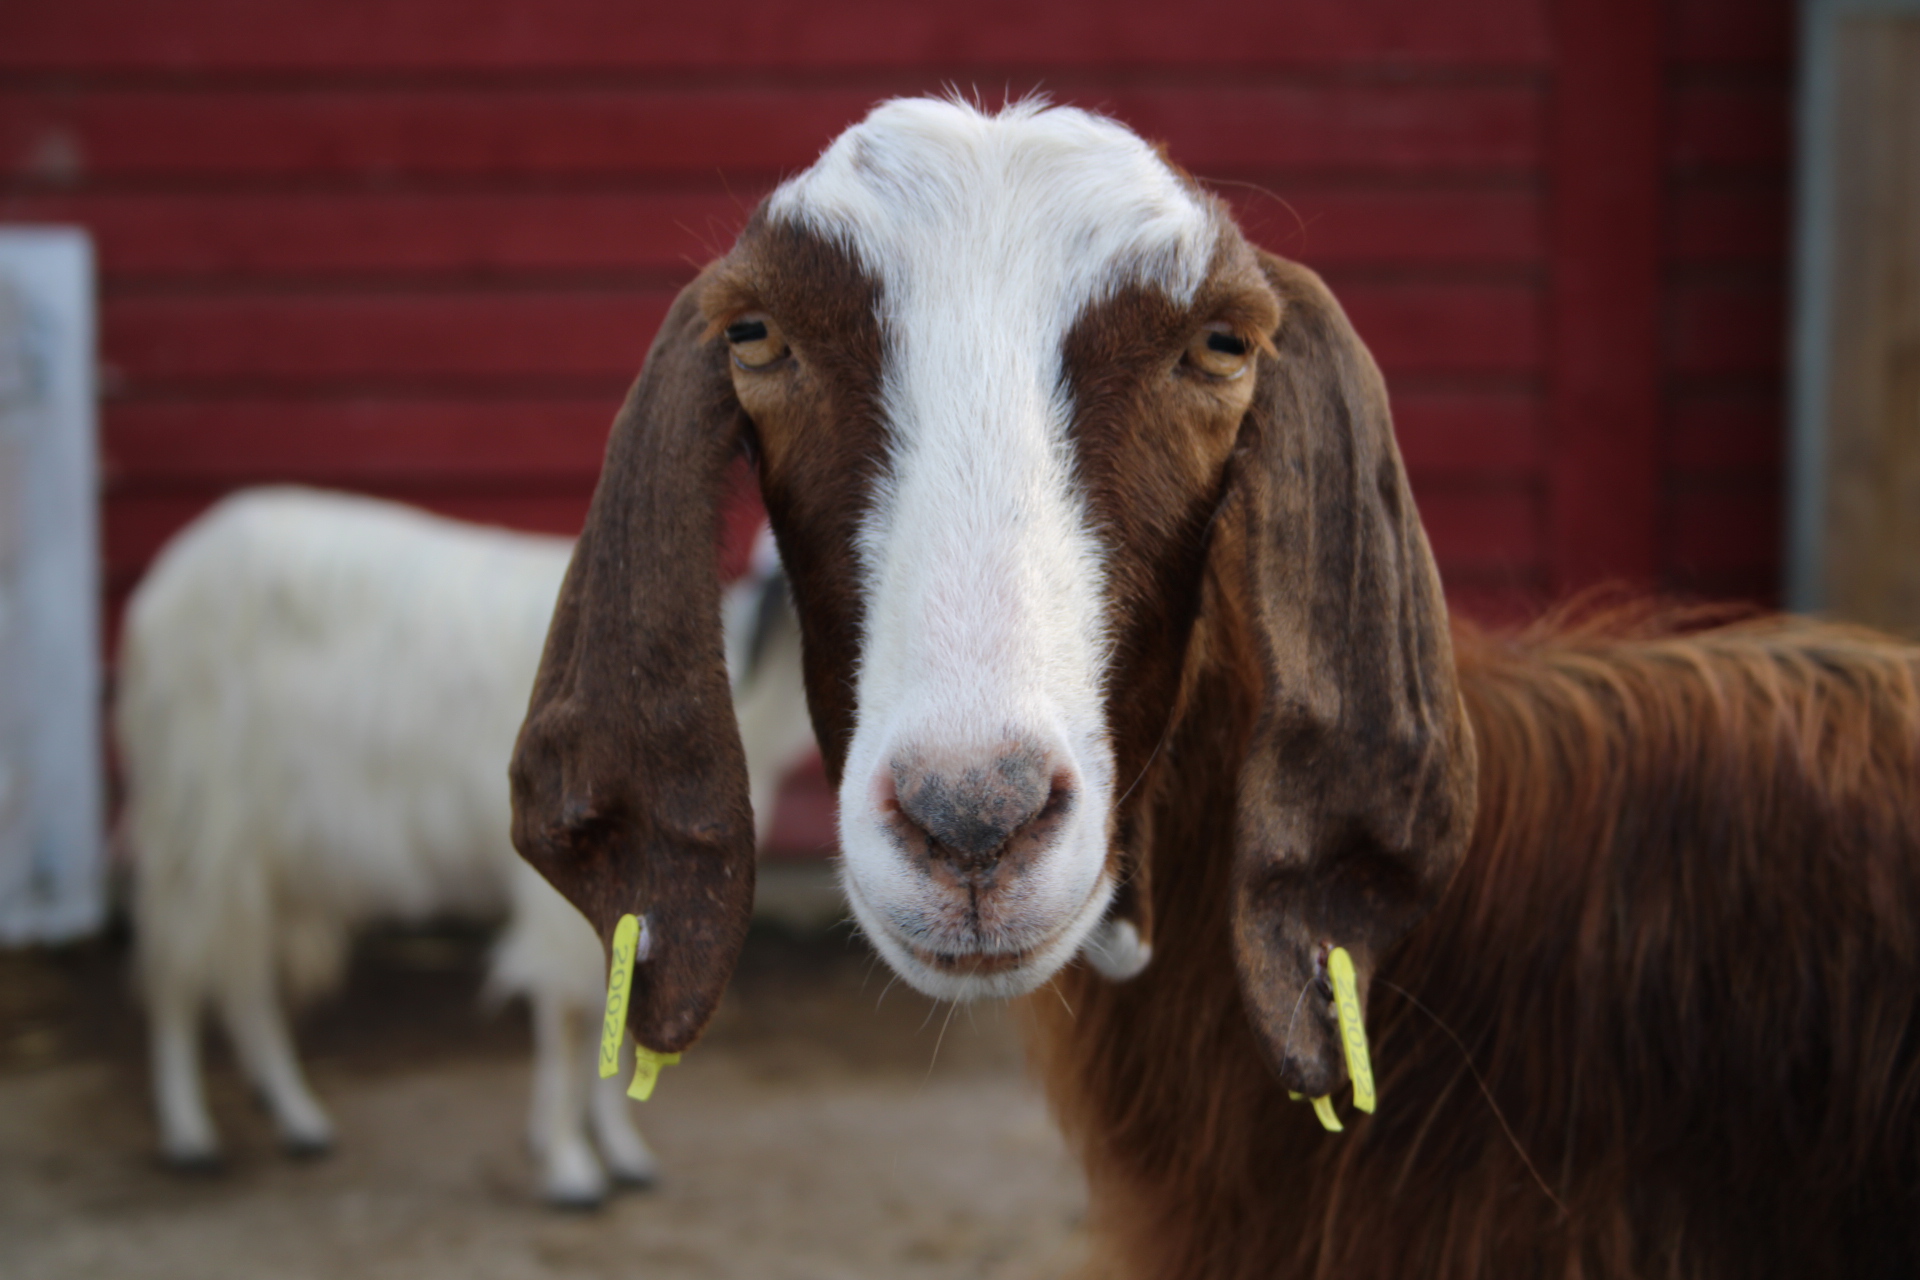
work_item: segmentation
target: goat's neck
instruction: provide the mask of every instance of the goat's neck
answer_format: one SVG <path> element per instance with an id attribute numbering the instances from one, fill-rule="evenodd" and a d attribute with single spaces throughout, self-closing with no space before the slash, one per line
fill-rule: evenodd
<path id="1" fill-rule="evenodd" d="M 1186 681 L 1184 706 L 1148 782 L 1154 959 L 1142 975 L 1126 983 L 1112 983 L 1078 965 L 1056 978 L 1062 1000 L 1045 990 L 1029 1002 L 1033 1046 L 1061 1121 L 1081 1149 L 1092 1181 L 1094 1227 L 1103 1249 L 1112 1250 L 1098 1273 L 1131 1276 L 1270 1274 L 1274 1261 L 1292 1254 L 1302 1225 L 1291 1207 L 1305 1202 L 1304 1170 L 1288 1148 L 1314 1139 L 1312 1114 L 1288 1101 L 1260 1054 L 1238 992 L 1228 918 L 1236 785 L 1255 702 L 1229 653 L 1203 653 Z"/>

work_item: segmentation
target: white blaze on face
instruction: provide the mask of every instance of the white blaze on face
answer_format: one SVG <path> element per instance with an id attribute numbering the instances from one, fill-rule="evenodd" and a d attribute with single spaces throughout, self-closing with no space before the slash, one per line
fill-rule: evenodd
<path id="1" fill-rule="evenodd" d="M 1101 917 L 1112 889 L 1104 872 L 1114 777 L 1103 704 L 1108 650 L 1103 549 L 1090 527 L 1068 436 L 1072 409 L 1061 364 L 1064 339 L 1085 308 L 1124 285 L 1149 282 L 1185 303 L 1203 280 L 1214 240 L 1210 213 L 1139 138 L 1113 122 L 1072 110 L 1016 105 L 993 117 L 952 101 L 912 100 L 884 104 L 772 197 L 770 213 L 846 245 L 880 286 L 884 348 L 882 406 L 892 443 L 886 478 L 874 496 L 860 547 L 866 633 L 858 667 L 858 719 L 839 798 L 847 891 L 863 927 L 904 977 L 939 997 L 1008 993 L 1037 986 L 1071 956 Z M 1038 746 L 1072 805 L 1043 850 L 1019 874 L 1000 877 L 985 908 L 927 872 L 890 832 L 885 811 L 898 760 L 987 765 L 1015 742 Z M 914 951 L 942 956 L 1022 954 L 1019 966 L 984 976 L 928 966 Z"/>

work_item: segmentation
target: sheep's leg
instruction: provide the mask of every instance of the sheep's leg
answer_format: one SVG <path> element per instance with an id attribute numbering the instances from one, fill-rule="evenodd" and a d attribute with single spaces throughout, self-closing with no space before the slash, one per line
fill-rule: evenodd
<path id="1" fill-rule="evenodd" d="M 607 1195 L 608 1181 L 586 1133 L 588 1096 L 578 1056 L 573 1010 L 552 994 L 536 991 L 531 996 L 535 1046 L 529 1140 L 541 1168 L 543 1194 L 550 1204 L 568 1208 L 597 1207 Z"/>
<path id="2" fill-rule="evenodd" d="M 256 972 L 236 974 L 221 997 L 222 1016 L 243 1068 L 263 1097 L 274 1120 L 284 1149 L 295 1156 L 313 1156 L 327 1153 L 335 1143 L 332 1122 L 306 1083 L 270 973 Z"/>
<path id="3" fill-rule="evenodd" d="M 206 1105 L 200 1055 L 200 1000 L 175 992 L 160 992 L 150 1000 L 150 1046 L 153 1087 L 162 1158 L 170 1165 L 186 1171 L 207 1171 L 218 1167 L 221 1158 L 217 1134 Z"/>
<path id="4" fill-rule="evenodd" d="M 623 1046 L 620 1071 L 612 1078 L 597 1079 L 597 1053 L 599 1026 L 595 1021 L 588 1053 L 588 1066 L 591 1076 L 592 1116 L 594 1135 L 609 1173 L 615 1181 L 629 1186 L 644 1187 L 652 1185 L 658 1178 L 658 1162 L 635 1125 L 632 1106 L 625 1095 L 625 1088 L 632 1069 L 632 1046 Z"/>

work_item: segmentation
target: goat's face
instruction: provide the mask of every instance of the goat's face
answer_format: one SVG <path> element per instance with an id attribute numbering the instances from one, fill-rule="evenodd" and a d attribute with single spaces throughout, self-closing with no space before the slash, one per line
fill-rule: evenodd
<path id="1" fill-rule="evenodd" d="M 994 119 L 942 102 L 884 107 L 774 197 L 702 293 L 703 314 L 731 346 L 731 380 L 758 440 L 764 486 L 809 635 L 810 685 L 831 767 L 839 778 L 845 891 L 862 926 L 896 968 L 923 991 L 951 997 L 1022 991 L 1047 978 L 1099 924 L 1112 891 L 1112 801 L 1144 762 L 1119 757 L 1109 704 L 1153 695 L 1118 676 L 1117 656 L 1167 649 L 1164 586 L 1192 579 L 1223 466 L 1252 393 L 1251 354 L 1278 322 L 1278 302 L 1240 236 L 1130 132 L 1079 112 L 1013 113 Z"/>
<path id="2" fill-rule="evenodd" d="M 1220 208 L 1121 126 L 1075 111 L 1014 108 L 994 118 L 948 102 L 886 104 L 762 206 L 732 252 L 702 275 L 677 304 L 624 413 L 558 615 L 516 764 L 516 840 L 606 932 L 622 910 L 652 908 L 662 946 L 672 915 L 687 973 L 661 954 L 636 986 L 635 1032 L 659 1049 L 690 1040 L 727 969 L 751 894 L 751 832 L 738 808 L 738 760 L 700 547 L 725 459 L 740 436 L 751 438 L 802 623 L 810 701 L 829 771 L 839 782 L 845 887 L 859 921 L 896 970 L 938 997 L 1018 993 L 1040 984 L 1082 949 L 1116 978 L 1147 961 L 1140 914 L 1110 917 L 1133 796 L 1175 713 L 1190 634 L 1210 575 L 1237 598 L 1267 668 L 1249 699 L 1280 700 L 1255 733 L 1254 754 L 1282 755 L 1240 823 L 1257 850 L 1246 869 L 1243 972 L 1277 947 L 1285 997 L 1302 990 L 1331 940 L 1370 955 L 1431 897 L 1431 878 L 1370 854 L 1403 850 L 1458 706 L 1406 708 L 1405 687 L 1446 666 L 1442 617 L 1371 365 L 1315 280 L 1253 251 Z M 1354 764 L 1324 741 L 1355 710 L 1406 802 L 1302 815 L 1301 791 L 1352 787 L 1303 777 Z M 1341 668 L 1378 659 L 1382 692 L 1349 705 Z M 1317 489 L 1363 506 L 1315 525 Z M 1276 568 L 1272 555 L 1343 560 Z M 1315 631 L 1344 611 L 1353 635 Z M 1300 897 L 1274 918 L 1273 897 Z"/>

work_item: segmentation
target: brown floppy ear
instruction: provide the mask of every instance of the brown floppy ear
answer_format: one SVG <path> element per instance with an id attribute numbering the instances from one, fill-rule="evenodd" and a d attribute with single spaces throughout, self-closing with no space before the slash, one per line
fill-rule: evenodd
<path id="1" fill-rule="evenodd" d="M 1472 736 L 1458 696 L 1446 612 L 1437 573 L 1394 441 L 1384 382 L 1337 303 L 1312 271 L 1263 254 L 1261 266 L 1283 303 L 1274 356 L 1262 356 L 1253 404 L 1243 426 L 1231 496 L 1244 536 L 1222 543 L 1240 563 L 1220 567 L 1243 591 L 1252 647 L 1262 679 L 1259 712 L 1240 777 L 1232 911 L 1233 942 L 1244 998 L 1275 1068 L 1288 1087 L 1311 1097 L 1329 1094 L 1346 1075 L 1324 963 L 1332 947 L 1346 947 L 1356 967 L 1362 1009 L 1381 956 L 1436 902 L 1464 852 L 1473 822 L 1476 765 Z"/>
<path id="2" fill-rule="evenodd" d="M 725 344 L 708 336 L 699 305 L 705 274 L 676 299 L 612 428 L 604 467 L 561 591 L 511 770 L 514 843 L 525 858 L 584 913 L 607 944 L 622 914 L 635 913 L 643 924 L 627 1022 L 638 1043 L 662 1053 L 689 1047 L 708 1022 L 733 969 L 750 920 L 755 881 L 755 851 L 745 764 L 724 661 L 715 544 L 717 502 L 743 423 L 731 386 Z"/>

